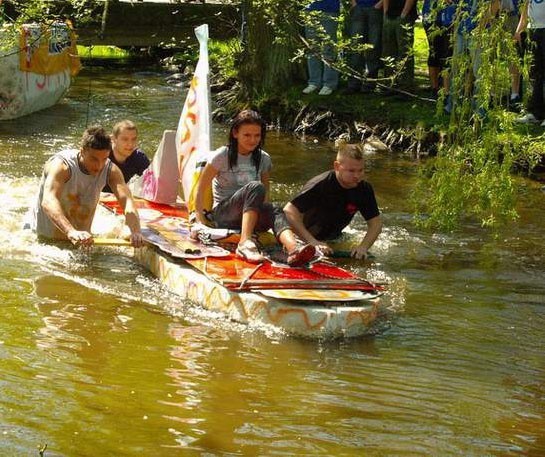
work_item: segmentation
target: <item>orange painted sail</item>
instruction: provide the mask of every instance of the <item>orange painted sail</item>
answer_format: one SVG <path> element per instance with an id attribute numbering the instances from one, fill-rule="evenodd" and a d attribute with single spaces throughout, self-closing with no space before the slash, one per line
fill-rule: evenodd
<path id="1" fill-rule="evenodd" d="M 163 133 L 163 138 L 150 165 L 141 176 L 132 180 L 129 185 L 133 195 L 154 202 L 164 204 L 174 204 L 179 194 L 179 185 L 181 180 L 184 197 L 188 202 L 195 167 L 198 153 L 207 154 L 210 148 L 210 124 L 208 66 L 208 25 L 204 24 L 195 29 L 195 33 L 199 41 L 200 51 L 197 67 L 186 96 L 176 132 L 167 130 Z"/>
<path id="2" fill-rule="evenodd" d="M 179 171 L 181 179 L 184 200 L 189 203 L 194 183 L 194 173 L 199 157 L 207 155 L 210 150 L 210 112 L 208 42 L 208 25 L 204 24 L 195 29 L 195 34 L 199 42 L 199 58 L 195 72 L 192 79 L 176 132 L 176 147 Z"/>

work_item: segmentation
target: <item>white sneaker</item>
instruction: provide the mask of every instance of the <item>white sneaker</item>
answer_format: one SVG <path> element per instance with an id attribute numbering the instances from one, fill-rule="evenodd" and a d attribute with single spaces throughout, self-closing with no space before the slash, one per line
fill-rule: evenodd
<path id="1" fill-rule="evenodd" d="M 318 95 L 323 96 L 327 96 L 332 94 L 334 90 L 327 86 L 323 86 L 321 90 L 319 91 Z"/>
<path id="2" fill-rule="evenodd" d="M 305 94 L 310 94 L 314 92 L 318 89 L 318 86 L 311 84 L 310 84 L 305 88 L 303 89 L 302 93 Z"/>
<path id="3" fill-rule="evenodd" d="M 532 113 L 528 113 L 523 116 L 518 118 L 515 120 L 517 123 L 526 124 L 536 124 L 540 122 Z"/>

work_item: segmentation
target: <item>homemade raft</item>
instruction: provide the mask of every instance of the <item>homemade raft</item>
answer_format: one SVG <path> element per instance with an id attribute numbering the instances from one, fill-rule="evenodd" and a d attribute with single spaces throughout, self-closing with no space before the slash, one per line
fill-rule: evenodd
<path id="1" fill-rule="evenodd" d="M 362 336 L 368 333 L 378 314 L 379 300 L 382 288 L 358 277 L 351 273 L 327 261 L 321 260 L 301 268 L 294 268 L 272 261 L 257 265 L 246 262 L 219 245 L 207 245 L 191 239 L 185 209 L 138 200 L 146 243 L 145 247 L 134 250 L 134 258 L 154 275 L 170 292 L 196 303 L 208 310 L 222 313 L 228 318 L 242 323 L 271 325 L 290 335 L 314 338 L 330 338 Z M 114 211 L 119 212 L 115 199 L 102 200 L 103 205 Z"/>

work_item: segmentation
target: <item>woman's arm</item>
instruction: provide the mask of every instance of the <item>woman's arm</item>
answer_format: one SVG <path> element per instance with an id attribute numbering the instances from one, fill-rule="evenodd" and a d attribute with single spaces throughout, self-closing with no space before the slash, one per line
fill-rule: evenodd
<path id="1" fill-rule="evenodd" d="M 266 193 L 265 196 L 265 200 L 263 201 L 267 202 L 269 201 L 270 181 L 270 174 L 267 172 L 263 172 L 261 175 L 261 181 L 265 188 Z"/>

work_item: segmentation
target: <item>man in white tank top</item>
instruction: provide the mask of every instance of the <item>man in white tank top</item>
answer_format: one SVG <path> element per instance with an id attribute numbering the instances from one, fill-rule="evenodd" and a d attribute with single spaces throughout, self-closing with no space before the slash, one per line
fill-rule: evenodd
<path id="1" fill-rule="evenodd" d="M 131 244 L 138 248 L 143 242 L 138 214 L 131 194 L 118 167 L 110 161 L 111 142 L 110 137 L 102 127 L 90 127 L 83 133 L 80 150 L 67 150 L 59 152 L 45 164 L 40 184 L 39 194 L 32 215 L 32 228 L 40 237 L 59 240 L 68 240 L 77 245 L 93 245 L 93 239 L 90 230 L 96 208 L 99 202 L 101 191 L 107 183 L 112 190 L 125 214 L 126 223 L 131 232 Z"/>

